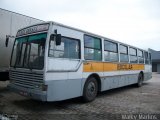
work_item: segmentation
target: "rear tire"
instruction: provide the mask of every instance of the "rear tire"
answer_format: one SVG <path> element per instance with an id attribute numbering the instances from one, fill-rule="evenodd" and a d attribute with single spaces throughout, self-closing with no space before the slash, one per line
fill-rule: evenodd
<path id="1" fill-rule="evenodd" d="M 141 72 L 138 77 L 138 81 L 136 85 L 137 87 L 141 87 L 143 83 L 143 76 Z"/>
<path id="2" fill-rule="evenodd" d="M 83 93 L 83 101 L 86 102 L 90 102 L 94 100 L 96 98 L 98 90 L 98 85 L 97 81 L 94 77 L 90 77 L 90 79 L 89 77 L 84 86 Z"/>

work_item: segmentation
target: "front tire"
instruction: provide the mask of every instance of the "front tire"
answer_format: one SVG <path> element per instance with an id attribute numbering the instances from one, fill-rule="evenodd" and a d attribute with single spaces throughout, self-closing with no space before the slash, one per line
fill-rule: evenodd
<path id="1" fill-rule="evenodd" d="M 84 86 L 83 93 L 83 101 L 86 102 L 90 102 L 94 100 L 96 98 L 98 90 L 98 85 L 97 81 L 94 77 L 90 77 L 90 79 L 89 77 Z"/>

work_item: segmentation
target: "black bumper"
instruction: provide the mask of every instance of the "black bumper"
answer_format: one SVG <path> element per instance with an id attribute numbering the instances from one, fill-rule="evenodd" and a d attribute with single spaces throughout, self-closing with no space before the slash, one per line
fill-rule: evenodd
<path id="1" fill-rule="evenodd" d="M 43 101 L 47 101 L 47 95 L 46 91 L 35 90 L 31 89 L 24 88 L 13 84 L 10 84 L 6 87 L 8 87 L 8 89 L 23 96 L 31 98 L 36 100 Z"/>

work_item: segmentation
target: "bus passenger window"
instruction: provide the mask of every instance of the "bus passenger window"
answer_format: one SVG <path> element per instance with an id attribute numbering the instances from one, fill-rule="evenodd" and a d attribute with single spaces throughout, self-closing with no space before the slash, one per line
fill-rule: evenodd
<path id="1" fill-rule="evenodd" d="M 65 58 L 76 59 L 80 59 L 80 42 L 79 40 L 66 37 L 62 37 L 61 41 L 61 45 L 56 46 L 54 41 L 52 39 L 50 42 L 49 56 L 51 57 L 60 58 Z"/>
<path id="2" fill-rule="evenodd" d="M 143 51 L 142 50 L 138 50 L 138 57 L 139 63 L 144 63 L 144 58 Z"/>
<path id="3" fill-rule="evenodd" d="M 116 62 L 118 61 L 118 47 L 117 43 L 115 43 L 105 40 L 104 43 L 104 51 L 105 49 L 104 54 L 105 61 L 109 61 Z"/>
<path id="4" fill-rule="evenodd" d="M 145 52 L 145 64 L 149 64 L 149 59 L 148 52 Z"/>
<path id="5" fill-rule="evenodd" d="M 101 39 L 99 38 L 93 37 L 86 35 L 84 37 L 84 58 L 88 60 L 95 60 L 99 61 L 102 60 L 101 44 Z"/>
<path id="6" fill-rule="evenodd" d="M 138 51 L 134 48 L 129 47 L 131 48 L 129 48 L 130 54 L 129 52 L 130 56 L 130 63 L 138 63 L 137 52 Z"/>
<path id="7" fill-rule="evenodd" d="M 151 53 L 149 53 L 149 63 L 152 64 Z"/>
<path id="8" fill-rule="evenodd" d="M 123 45 L 121 45 L 119 46 L 120 56 L 120 62 L 128 62 L 129 61 L 128 56 L 128 47 Z"/>

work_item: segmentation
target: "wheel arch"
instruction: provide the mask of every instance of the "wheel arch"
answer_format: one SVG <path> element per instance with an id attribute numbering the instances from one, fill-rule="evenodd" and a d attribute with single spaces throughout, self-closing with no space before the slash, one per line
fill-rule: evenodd
<path id="1" fill-rule="evenodd" d="M 98 86 L 98 92 L 102 91 L 101 90 L 101 86 L 102 88 L 101 84 L 101 80 L 100 76 L 96 73 L 91 73 L 93 74 L 89 75 L 84 84 L 84 86 L 86 82 L 89 78 L 94 77 L 96 79 Z"/>

